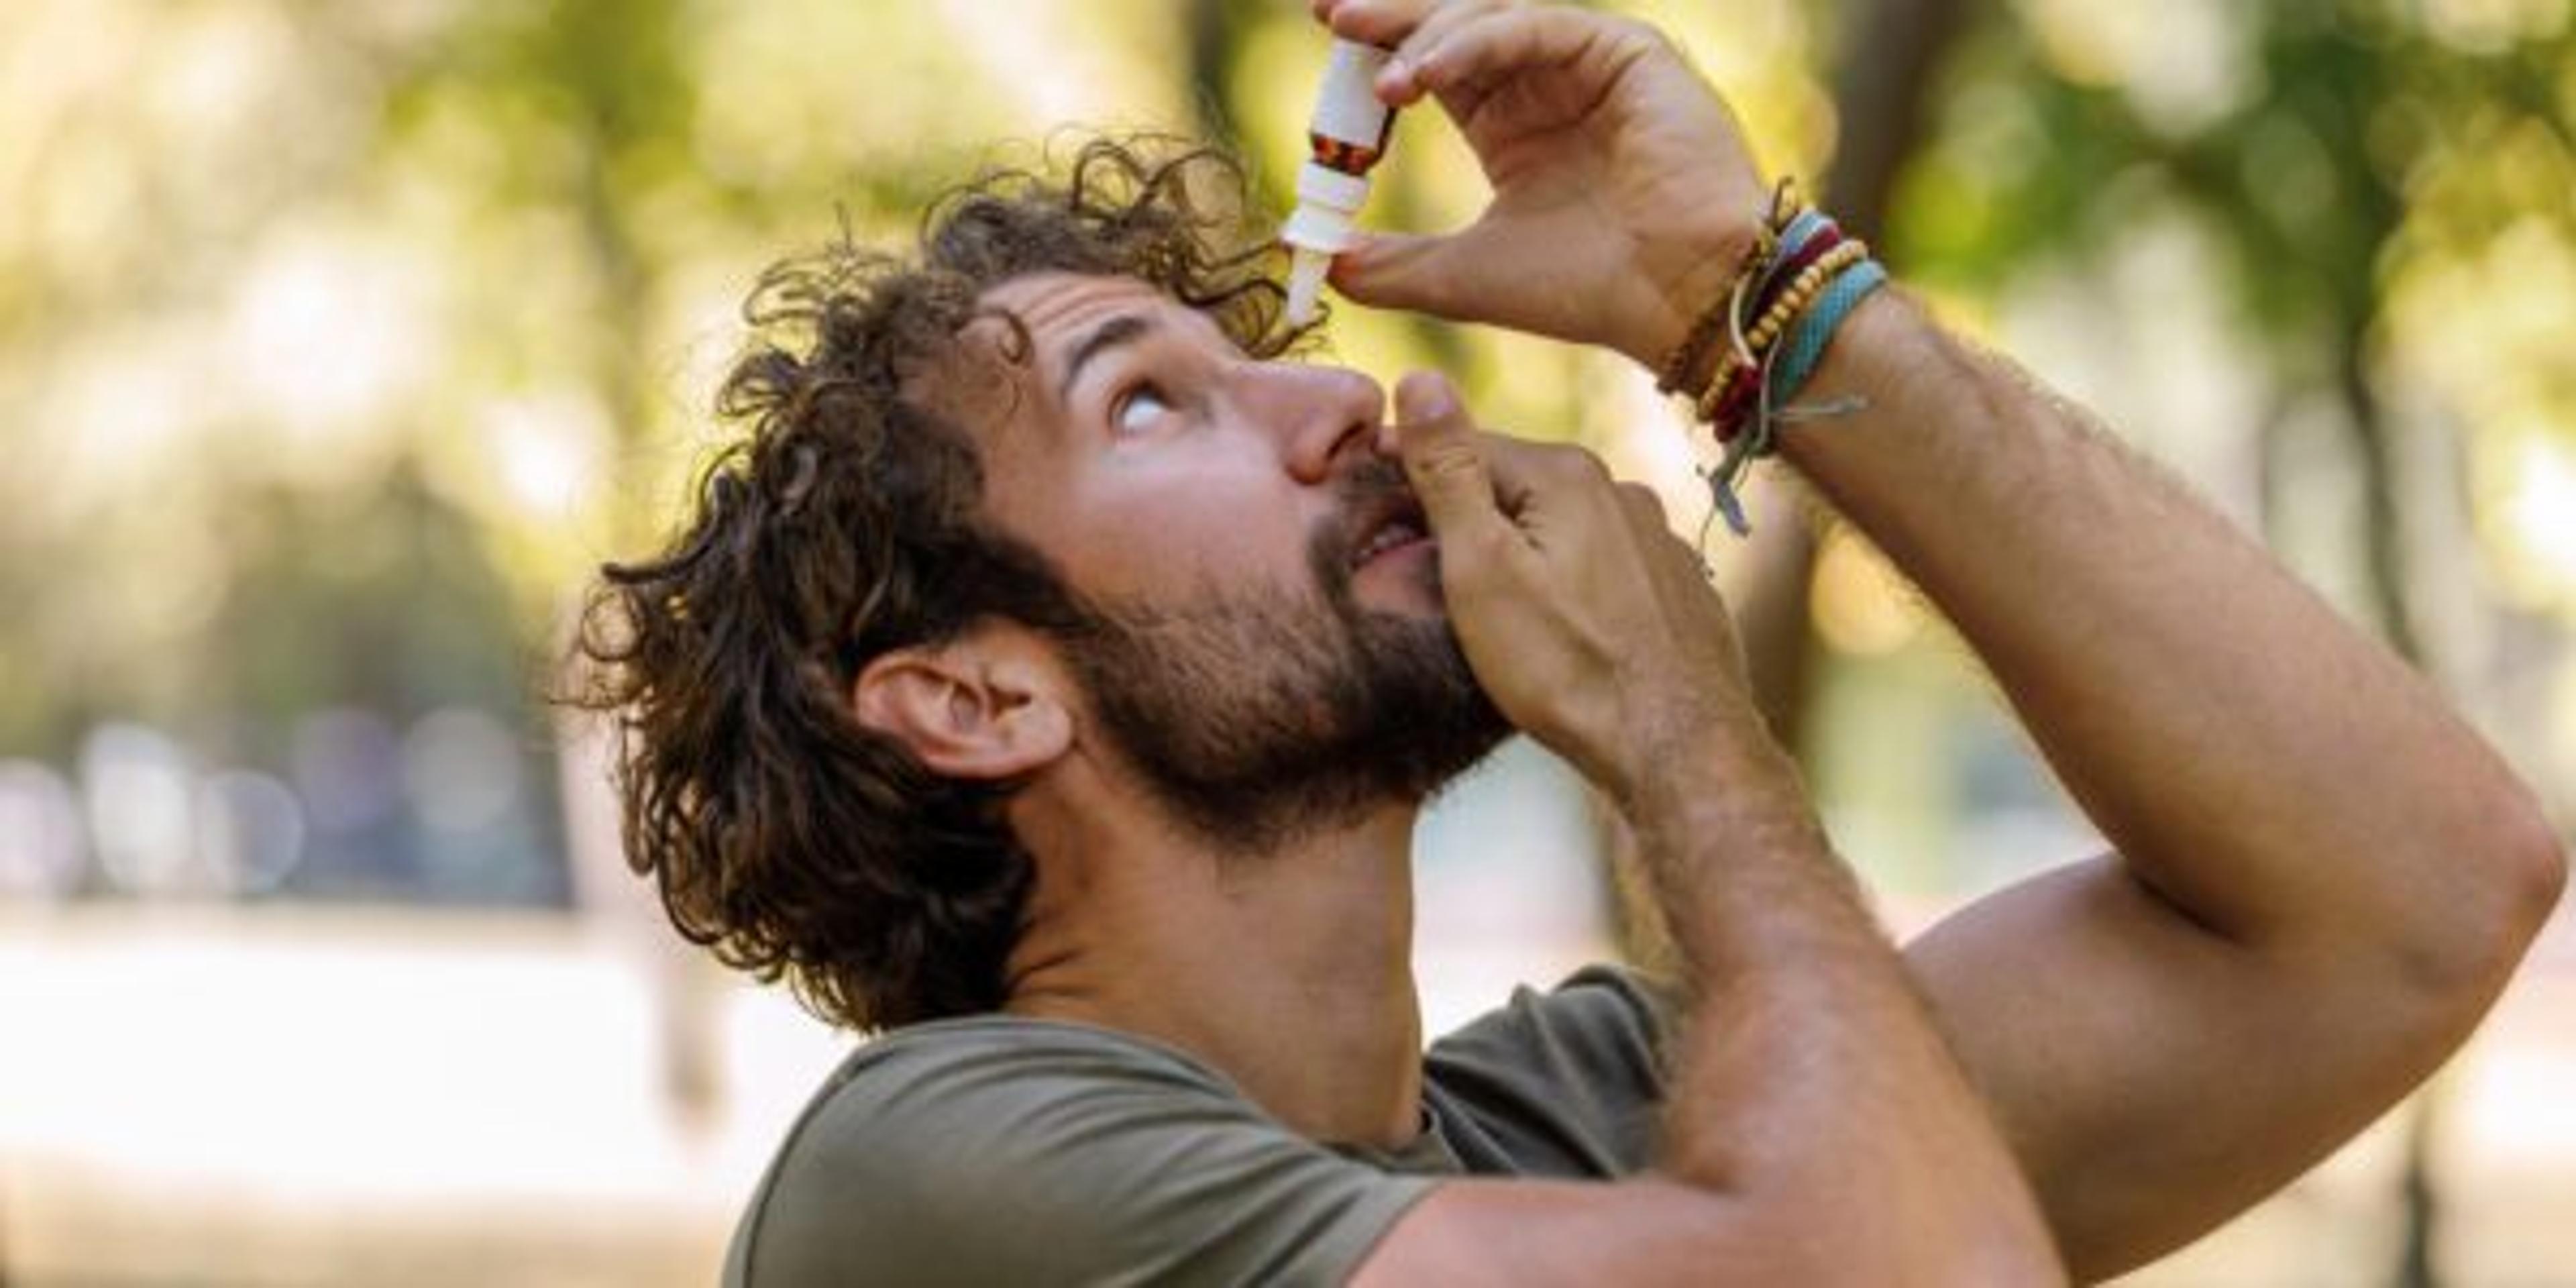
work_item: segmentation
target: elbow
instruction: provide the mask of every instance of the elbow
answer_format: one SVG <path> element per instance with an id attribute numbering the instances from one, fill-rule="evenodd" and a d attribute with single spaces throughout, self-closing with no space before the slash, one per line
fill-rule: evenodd
<path id="1" fill-rule="evenodd" d="M 2497 883 L 2498 920 L 2494 946 L 2500 959 L 2492 963 L 2499 973 L 2508 976 L 2559 905 L 2565 891 L 2569 868 L 2565 848 L 2537 798 L 2521 783 L 2513 783 L 2500 806 L 2485 868 Z"/>
<path id="2" fill-rule="evenodd" d="M 2454 887 L 2425 902 L 2425 908 L 2449 910 L 2415 947 L 2415 973 L 2447 995 L 2470 1000 L 2479 1014 L 2502 990 L 2563 898 L 2569 872 L 2565 848 L 2536 798 L 2521 783 L 2508 781 L 2475 825 L 2454 839 L 2449 862 L 2440 865 L 2441 881 Z"/>
<path id="3" fill-rule="evenodd" d="M 2565 845 L 2537 800 L 2525 789 L 2519 789 L 2518 835 L 2513 843 L 2512 859 L 2516 885 L 2520 892 L 2521 928 L 2520 941 L 2526 945 L 2553 916 L 2565 894 L 2570 871 Z"/>

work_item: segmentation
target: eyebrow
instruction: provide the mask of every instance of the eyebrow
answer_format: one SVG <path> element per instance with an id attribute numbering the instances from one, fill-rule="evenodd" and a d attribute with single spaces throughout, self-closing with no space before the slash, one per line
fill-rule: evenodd
<path id="1" fill-rule="evenodd" d="M 1153 331 L 1157 324 L 1151 316 L 1140 314 L 1123 314 L 1106 320 L 1083 337 L 1071 350 L 1059 388 L 1059 402 L 1070 403 L 1073 388 L 1087 364 L 1111 348 L 1131 343 Z"/>

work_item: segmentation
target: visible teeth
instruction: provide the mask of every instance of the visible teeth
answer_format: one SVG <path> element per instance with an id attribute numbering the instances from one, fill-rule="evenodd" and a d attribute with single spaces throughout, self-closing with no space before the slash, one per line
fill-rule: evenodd
<path id="1" fill-rule="evenodd" d="M 1356 562 L 1363 563 L 1390 549 L 1418 539 L 1423 535 L 1420 531 L 1407 522 L 1397 521 L 1382 529 L 1361 549 Z"/>

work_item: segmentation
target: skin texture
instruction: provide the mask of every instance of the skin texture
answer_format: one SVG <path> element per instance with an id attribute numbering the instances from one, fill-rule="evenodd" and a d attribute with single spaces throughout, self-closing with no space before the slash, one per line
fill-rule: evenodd
<path id="1" fill-rule="evenodd" d="M 1447 622 L 1494 707 L 1600 784 L 1632 831 L 1689 967 L 1691 994 L 1659 1168 L 1622 1184 L 1468 1181 L 1445 1185 L 1400 1220 L 1359 1275 L 1365 1282 L 2033 1282 L 2110 1275 L 2189 1240 L 2302 1170 L 2424 1077 L 2475 1025 L 2559 893 L 2565 862 L 2526 791 L 2421 682 L 2342 623 L 2222 521 L 2001 362 L 1963 349 L 1893 291 L 1872 299 L 1841 333 L 1809 396 L 1866 398 L 1863 412 L 1789 433 L 1784 456 L 1956 621 L 2117 853 L 1994 895 L 1897 953 L 1867 916 L 1748 697 L 1724 608 L 1644 490 L 1615 483 L 1588 454 L 1481 433 L 1438 376 L 1408 376 L 1393 401 L 1357 372 L 1246 359 L 1202 320 L 1133 281 L 1043 274 L 990 292 L 1035 338 L 1035 363 L 958 404 L 986 456 L 992 520 L 1050 553 L 1085 594 L 1182 612 L 1246 594 L 1325 621 L 1314 534 L 1351 522 L 1343 480 L 1374 462 L 1401 462 L 1433 536 L 1346 573 L 1351 604 L 1397 622 Z M 1420 1029 L 1409 964 L 1411 793 L 1347 801 L 1245 851 L 1179 819 L 1113 737 L 1057 642 L 996 622 L 944 646 L 886 655 L 858 678 L 854 709 L 945 774 L 1021 781 L 1009 819 L 1039 865 L 1030 927 L 1013 954 L 1011 1011 L 1139 1031 L 1208 1059 L 1288 1126 L 1320 1139 L 1395 1146 L 1417 1129 Z M 1335 266 L 1335 285 L 1356 302 L 1514 327 L 1656 363 L 1741 259 L 1769 193 L 1722 103 L 1656 32 L 1586 11 L 1473 0 L 1343 0 L 1314 6 L 1334 31 L 1398 50 L 1380 94 L 1400 105 L 1433 96 L 1482 157 L 1496 197 L 1479 222 L 1452 235 L 1371 237 Z M 1116 317 L 1145 323 L 1066 382 L 1070 357 Z"/>

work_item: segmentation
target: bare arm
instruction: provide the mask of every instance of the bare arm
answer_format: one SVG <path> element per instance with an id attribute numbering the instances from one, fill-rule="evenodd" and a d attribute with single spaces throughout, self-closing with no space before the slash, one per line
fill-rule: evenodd
<path id="1" fill-rule="evenodd" d="M 1807 396 L 1864 395 L 1866 413 L 1788 431 L 1785 454 L 1957 622 L 2118 855 L 2009 890 L 1937 928 L 1907 953 L 1953 1050 L 1996 1113 L 2078 1275 L 2106 1275 L 2180 1243 L 2287 1180 L 2421 1079 L 2475 1024 L 2562 888 L 2565 862 L 2527 793 L 2418 678 L 2352 631 L 2222 520 L 1999 362 L 1965 351 L 1890 292 L 1850 320 Z M 1432 95 L 1482 159 L 1496 197 L 1478 222 L 1451 235 L 1372 237 L 1337 264 L 1333 281 L 1355 299 L 1607 346 L 1652 367 L 1719 293 L 1752 242 L 1767 191 L 1723 105 L 1658 35 L 1612 17 L 1498 0 L 1343 0 L 1322 6 L 1343 35 L 1402 42 L 1384 94 L 1399 104 Z"/>
<path id="2" fill-rule="evenodd" d="M 2070 789 L 2119 851 L 2116 857 L 2049 875 L 1962 912 L 1908 952 L 1958 1051 L 1996 1106 L 2080 1274 L 2108 1274 L 2178 1245 L 2289 1180 L 2426 1076 L 2482 1015 L 2556 898 L 2564 866 L 2529 794 L 2420 679 L 2356 633 L 2219 516 L 1998 360 L 1967 351 L 1894 296 L 1873 300 L 1840 339 L 1811 396 L 1863 395 L 1866 413 L 1789 434 L 1786 455 L 1921 585 L 1978 651 Z"/>
<path id="3" fill-rule="evenodd" d="M 1723 607 L 1646 492 L 1616 487 L 1589 454 L 1478 435 L 1418 377 L 1400 388 L 1402 454 L 1436 537 L 1450 618 L 1485 687 L 1515 723 L 1566 755 L 1611 793 L 1638 837 L 1693 983 L 1660 1161 L 1649 1178 L 1614 1185 L 1463 1181 L 1444 1186 L 1400 1220 L 1360 1272 L 1364 1284 L 1638 1282 L 2044 1283 L 2061 1277 L 2037 1209 L 2001 1138 L 1935 1029 L 1895 951 L 1859 904 L 1849 877 L 1826 846 L 1790 765 L 1750 704 Z"/>

